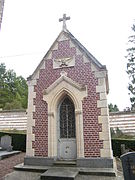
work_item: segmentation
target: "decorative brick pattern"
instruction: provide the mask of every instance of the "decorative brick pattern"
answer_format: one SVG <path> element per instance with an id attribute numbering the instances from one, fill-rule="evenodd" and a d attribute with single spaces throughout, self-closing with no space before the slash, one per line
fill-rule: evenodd
<path id="1" fill-rule="evenodd" d="M 33 114 L 33 119 L 35 119 L 35 127 L 33 127 L 33 132 L 35 135 L 35 141 L 33 141 L 32 146 L 35 151 L 35 156 L 39 156 L 48 157 L 48 108 L 47 104 L 43 99 L 43 90 L 47 89 L 50 85 L 56 81 L 60 76 L 61 71 L 63 70 L 67 73 L 67 77 L 71 78 L 74 81 L 78 83 L 83 85 L 87 85 L 88 95 L 82 102 L 83 114 L 84 141 L 84 157 L 100 157 L 100 151 L 103 147 L 103 141 L 99 139 L 99 132 L 102 132 L 102 126 L 98 122 L 98 118 L 101 114 L 101 109 L 97 107 L 97 100 L 100 100 L 100 95 L 98 91 L 96 94 L 96 87 L 98 84 L 98 80 L 95 76 L 91 69 L 91 61 L 84 63 L 83 54 L 76 55 L 76 47 L 70 47 L 70 40 L 66 40 L 58 42 L 58 50 L 52 50 L 52 58 L 45 60 L 45 69 L 41 69 L 39 73 L 39 78 L 36 85 L 35 84 L 34 90 L 36 93 L 36 98 L 34 99 L 35 111 Z M 53 69 L 53 58 L 61 58 L 72 57 L 73 55 L 75 58 L 75 67 L 65 67 L 57 69 Z"/>

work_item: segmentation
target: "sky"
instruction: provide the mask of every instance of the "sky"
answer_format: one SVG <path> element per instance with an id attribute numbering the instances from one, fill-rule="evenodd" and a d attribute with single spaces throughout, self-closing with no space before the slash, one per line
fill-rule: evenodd
<path id="1" fill-rule="evenodd" d="M 127 41 L 128 43 L 128 38 L 132 33 L 131 27 L 135 21 L 135 0 L 66 0 L 28 0 L 6 0 L 5 2 L 2 25 L 0 32 L 0 63 L 5 63 L 7 69 L 12 69 L 16 72 L 18 76 L 21 75 L 26 78 L 31 75 L 61 31 L 62 29 L 62 24 L 58 21 L 63 15 L 65 12 L 72 20 L 67 21 L 67 29 L 87 48 L 89 52 L 93 54 L 100 63 L 107 66 L 109 79 L 109 87 L 110 91 L 108 97 L 108 103 L 117 104 L 120 110 L 130 107 L 129 97 L 127 88 L 129 80 L 126 71 L 126 65 L 127 61 L 125 57 L 127 53 L 126 50 L 128 48 Z"/>

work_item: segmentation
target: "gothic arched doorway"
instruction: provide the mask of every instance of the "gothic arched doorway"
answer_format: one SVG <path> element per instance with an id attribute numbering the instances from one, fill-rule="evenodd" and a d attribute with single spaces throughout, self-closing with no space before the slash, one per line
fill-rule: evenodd
<path id="1" fill-rule="evenodd" d="M 62 160 L 62 159 L 66 160 L 71 159 L 76 159 L 76 131 L 75 114 L 75 109 L 74 104 L 71 99 L 67 96 L 65 96 L 60 103 L 58 109 L 58 159 Z"/>

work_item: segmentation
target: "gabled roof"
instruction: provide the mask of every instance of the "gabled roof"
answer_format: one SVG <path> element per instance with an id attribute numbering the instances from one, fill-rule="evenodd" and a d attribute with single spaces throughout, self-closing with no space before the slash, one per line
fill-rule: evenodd
<path id="1" fill-rule="evenodd" d="M 39 65 L 38 66 L 35 70 L 32 75 L 30 75 L 27 79 L 28 81 L 33 79 L 33 77 L 37 72 L 39 70 L 43 63 L 45 58 L 46 58 L 53 47 L 58 40 L 62 33 L 66 36 L 70 38 L 74 45 L 77 46 L 82 53 L 85 54 L 85 55 L 92 63 L 96 65 L 96 67 L 97 67 L 102 70 L 106 70 L 106 66 L 102 65 L 87 49 L 71 34 L 68 30 L 62 30 L 60 34 L 59 34 L 57 38 L 52 45 L 46 54 L 43 58 Z"/>

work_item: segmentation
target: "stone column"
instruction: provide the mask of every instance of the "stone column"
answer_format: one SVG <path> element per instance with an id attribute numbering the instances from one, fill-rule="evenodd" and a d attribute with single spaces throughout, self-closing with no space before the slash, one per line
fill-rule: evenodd
<path id="1" fill-rule="evenodd" d="M 96 92 L 99 93 L 100 93 L 100 100 L 97 101 L 97 107 L 100 108 L 101 108 L 101 114 L 102 115 L 98 116 L 98 121 L 101 125 L 102 123 L 102 132 L 99 132 L 99 139 L 102 140 L 103 140 L 103 149 L 100 149 L 100 156 L 102 157 L 113 158 L 112 153 L 111 142 L 110 131 L 109 118 L 108 107 L 107 100 L 106 83 L 106 75 L 107 77 L 106 71 L 100 71 L 102 72 L 98 71 L 100 72 L 95 72 L 96 79 L 97 77 L 98 79 L 98 86 L 96 86 Z"/>
<path id="2" fill-rule="evenodd" d="M 82 110 L 75 110 L 76 120 L 76 134 L 77 148 L 77 158 L 83 158 L 84 156 L 84 144 L 83 129 L 83 121 Z"/>

